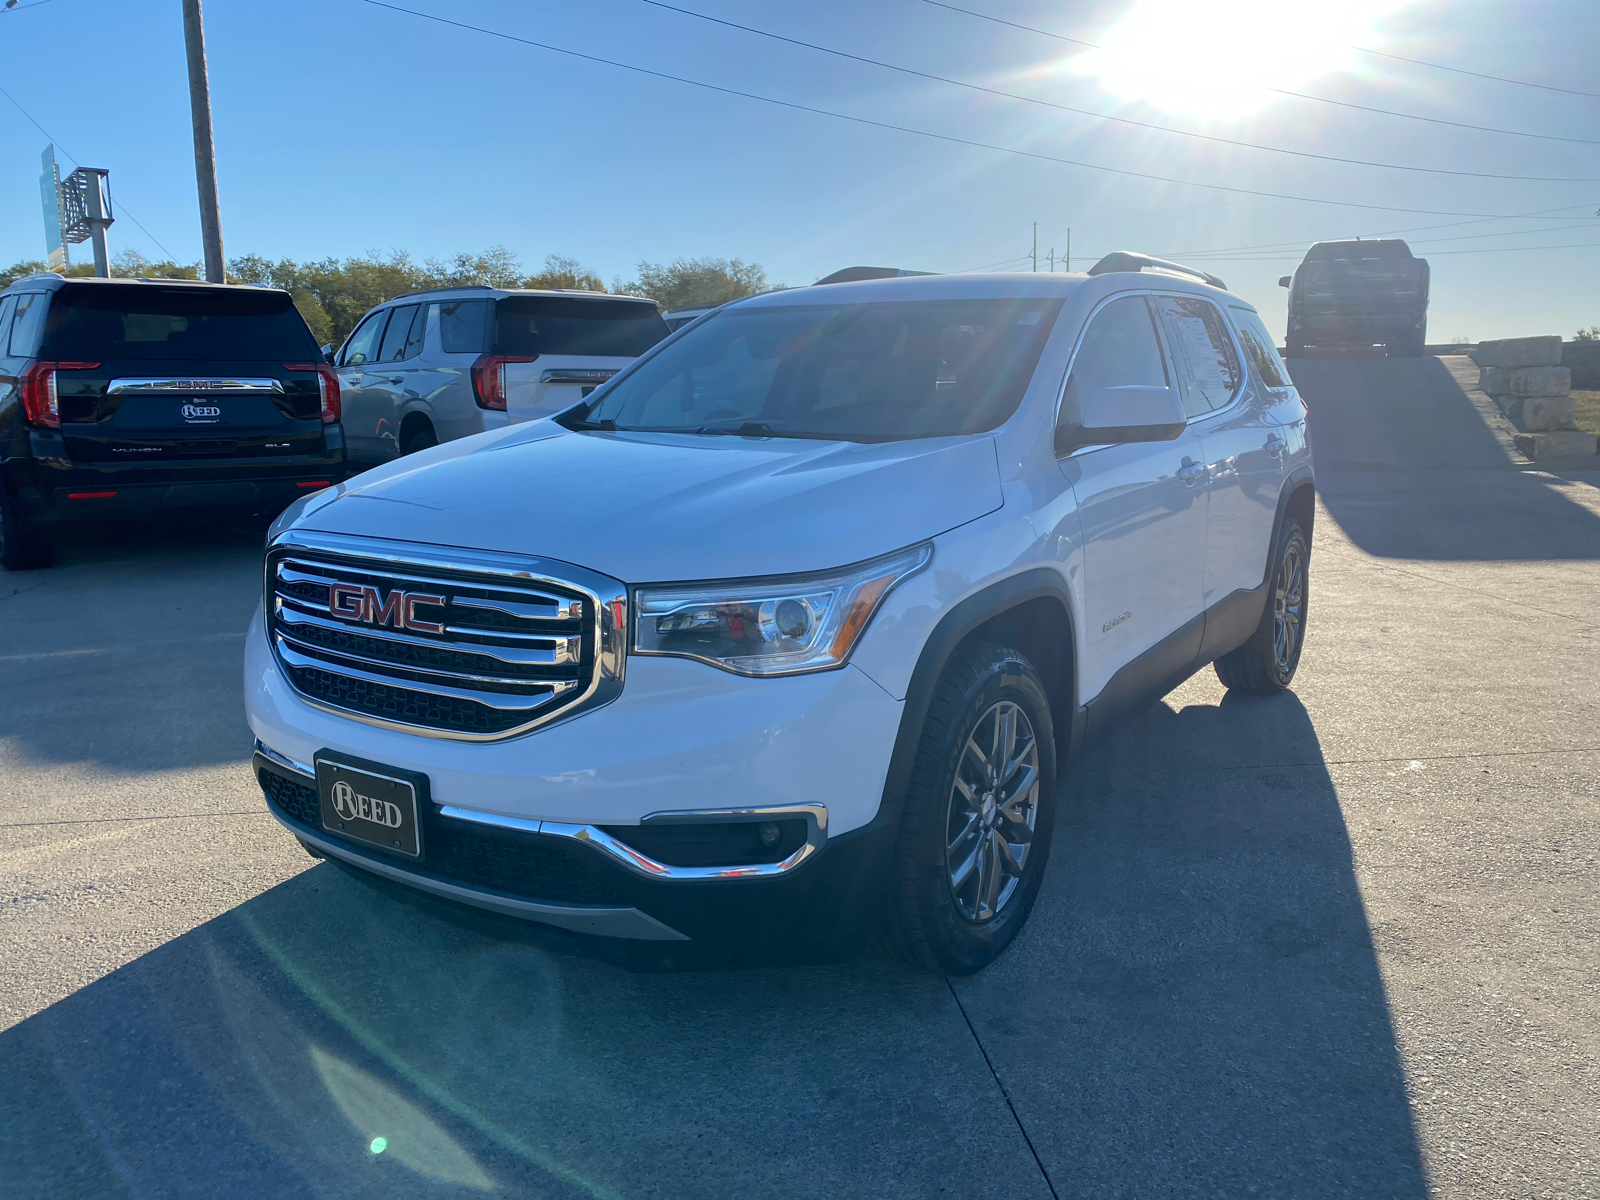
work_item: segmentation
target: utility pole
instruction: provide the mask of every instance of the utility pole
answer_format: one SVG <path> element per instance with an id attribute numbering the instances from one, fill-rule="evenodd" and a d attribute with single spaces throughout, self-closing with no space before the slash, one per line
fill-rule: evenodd
<path id="1" fill-rule="evenodd" d="M 189 80 L 197 180 L 206 280 L 217 283 L 226 282 L 217 191 L 210 101 L 200 0 L 181 0 Z"/>
<path id="2" fill-rule="evenodd" d="M 1071 229 L 1069 226 L 1067 230 L 1066 248 L 1066 252 L 1063 259 L 1064 265 L 1064 270 L 1070 273 L 1071 241 Z"/>
<path id="3" fill-rule="evenodd" d="M 1032 272 L 1037 273 L 1037 222 L 1033 222 L 1033 241 L 1031 254 L 1032 266 Z"/>
<path id="4" fill-rule="evenodd" d="M 1048 255 L 1050 273 L 1054 273 L 1055 268 L 1054 263 L 1055 261 L 1054 250 L 1052 246 Z"/>

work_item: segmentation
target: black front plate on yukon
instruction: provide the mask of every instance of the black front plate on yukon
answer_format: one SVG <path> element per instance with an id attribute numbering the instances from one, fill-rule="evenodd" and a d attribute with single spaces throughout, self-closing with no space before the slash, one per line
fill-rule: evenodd
<path id="1" fill-rule="evenodd" d="M 417 858 L 423 857 L 418 806 L 428 802 L 427 776 L 331 752 L 321 752 L 314 758 L 323 829 L 384 849 Z"/>

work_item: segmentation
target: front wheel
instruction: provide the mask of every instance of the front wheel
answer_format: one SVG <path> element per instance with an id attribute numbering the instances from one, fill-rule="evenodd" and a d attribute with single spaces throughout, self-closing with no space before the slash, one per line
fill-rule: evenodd
<path id="1" fill-rule="evenodd" d="M 1228 689 L 1267 695 L 1287 689 L 1295 676 L 1303 647 L 1307 617 L 1309 544 L 1301 527 L 1294 518 L 1285 516 L 1269 576 L 1267 601 L 1259 625 L 1248 641 L 1214 663 L 1217 676 Z"/>
<path id="2" fill-rule="evenodd" d="M 1037 671 L 1020 651 L 995 645 L 979 645 L 952 661 L 934 690 L 911 777 L 896 858 L 890 942 L 902 956 L 943 975 L 969 975 L 990 964 L 1014 940 L 1034 906 L 1048 856 L 1054 813 L 1056 770 L 1055 740 L 1049 702 Z"/>

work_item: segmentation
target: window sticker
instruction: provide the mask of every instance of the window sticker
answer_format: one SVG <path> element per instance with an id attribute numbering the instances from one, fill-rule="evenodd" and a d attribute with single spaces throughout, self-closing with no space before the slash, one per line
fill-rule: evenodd
<path id="1" fill-rule="evenodd" d="M 1203 318 L 1196 316 L 1177 316 L 1174 321 L 1193 375 L 1194 381 L 1203 387 L 1229 388 L 1229 382 L 1210 333 Z"/>

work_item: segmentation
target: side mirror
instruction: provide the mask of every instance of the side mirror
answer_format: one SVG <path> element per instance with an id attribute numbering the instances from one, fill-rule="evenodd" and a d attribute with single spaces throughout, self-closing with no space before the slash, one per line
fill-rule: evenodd
<path id="1" fill-rule="evenodd" d="M 1082 405 L 1080 422 L 1064 447 L 1058 445 L 1058 453 L 1066 453 L 1081 446 L 1166 441 L 1175 440 L 1186 429 L 1187 419 L 1180 396 L 1173 388 L 1130 385 L 1099 388 L 1092 393 Z"/>
<path id="2" fill-rule="evenodd" d="M 320 349 L 326 363 L 331 365 L 335 363 L 336 354 L 335 349 L 331 344 L 324 344 Z"/>
<path id="3" fill-rule="evenodd" d="M 1285 288 L 1291 287 L 1292 281 L 1292 276 L 1281 276 L 1278 281 L 1278 286 Z"/>

